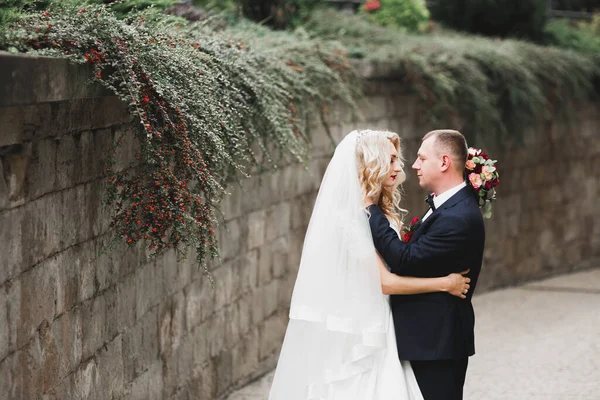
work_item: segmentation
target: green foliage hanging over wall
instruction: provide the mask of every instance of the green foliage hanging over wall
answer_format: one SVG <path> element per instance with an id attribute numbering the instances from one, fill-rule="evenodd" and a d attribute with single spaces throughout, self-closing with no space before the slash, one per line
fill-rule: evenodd
<path id="1" fill-rule="evenodd" d="M 116 93 L 128 107 L 135 121 L 126 135 L 135 135 L 142 148 L 127 168 L 118 170 L 113 156 L 106 172 L 107 202 L 114 207 L 113 225 L 117 240 L 124 240 L 130 247 L 141 241 L 154 255 L 172 247 L 182 251 L 190 247 L 195 248 L 199 264 L 216 255 L 216 240 L 214 234 L 215 215 L 226 184 L 254 166 L 276 165 L 278 161 L 306 159 L 309 141 L 304 132 L 310 112 L 336 100 L 353 104 L 355 79 L 342 50 L 330 43 L 255 30 L 216 32 L 201 24 L 186 25 L 157 13 L 132 15 L 120 20 L 108 7 L 101 5 L 72 6 L 63 5 L 29 16 L 9 31 L 0 47 L 18 51 L 65 57 L 73 62 L 93 66 L 94 80 Z"/>

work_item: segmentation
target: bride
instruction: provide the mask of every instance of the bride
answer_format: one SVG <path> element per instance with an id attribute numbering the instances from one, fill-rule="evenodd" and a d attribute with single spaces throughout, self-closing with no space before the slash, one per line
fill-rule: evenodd
<path id="1" fill-rule="evenodd" d="M 364 204 L 365 197 L 378 198 L 378 204 L 396 230 L 401 224 L 398 205 L 401 198 L 397 187 L 407 178 L 402 169 L 399 137 L 396 133 L 368 130 L 350 132 L 337 147 L 323 178 L 306 235 L 298 274 L 292 297 L 289 323 L 269 396 L 271 400 L 423 400 L 409 362 L 399 362 L 388 294 L 403 295 L 442 291 L 461 297 L 470 280 L 459 274 L 453 274 L 440 278 L 417 278 L 396 276 L 388 271 L 374 248 Z"/>

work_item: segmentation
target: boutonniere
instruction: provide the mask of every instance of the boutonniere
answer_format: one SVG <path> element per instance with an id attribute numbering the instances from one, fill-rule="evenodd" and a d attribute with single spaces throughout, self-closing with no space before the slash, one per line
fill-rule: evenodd
<path id="1" fill-rule="evenodd" d="M 419 218 L 415 216 L 408 225 L 403 225 L 402 230 L 402 241 L 404 242 L 408 242 L 411 238 L 421 222 Z"/>

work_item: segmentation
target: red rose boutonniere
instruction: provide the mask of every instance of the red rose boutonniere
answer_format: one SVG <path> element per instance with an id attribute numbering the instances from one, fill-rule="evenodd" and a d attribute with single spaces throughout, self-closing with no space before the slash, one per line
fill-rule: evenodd
<path id="1" fill-rule="evenodd" d="M 403 225 L 402 230 L 402 241 L 404 242 L 408 242 L 411 238 L 418 227 L 421 221 L 420 221 L 419 217 L 414 217 L 411 222 L 407 225 Z"/>

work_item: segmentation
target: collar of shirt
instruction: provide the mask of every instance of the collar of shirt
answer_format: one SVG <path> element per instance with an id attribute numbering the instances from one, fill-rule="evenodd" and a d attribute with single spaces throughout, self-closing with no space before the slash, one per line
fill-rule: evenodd
<path id="1" fill-rule="evenodd" d="M 440 207 L 442 204 L 448 200 L 455 194 L 460 190 L 466 186 L 466 182 L 463 181 L 462 183 L 444 192 L 439 195 L 434 196 L 433 199 L 436 209 Z"/>

